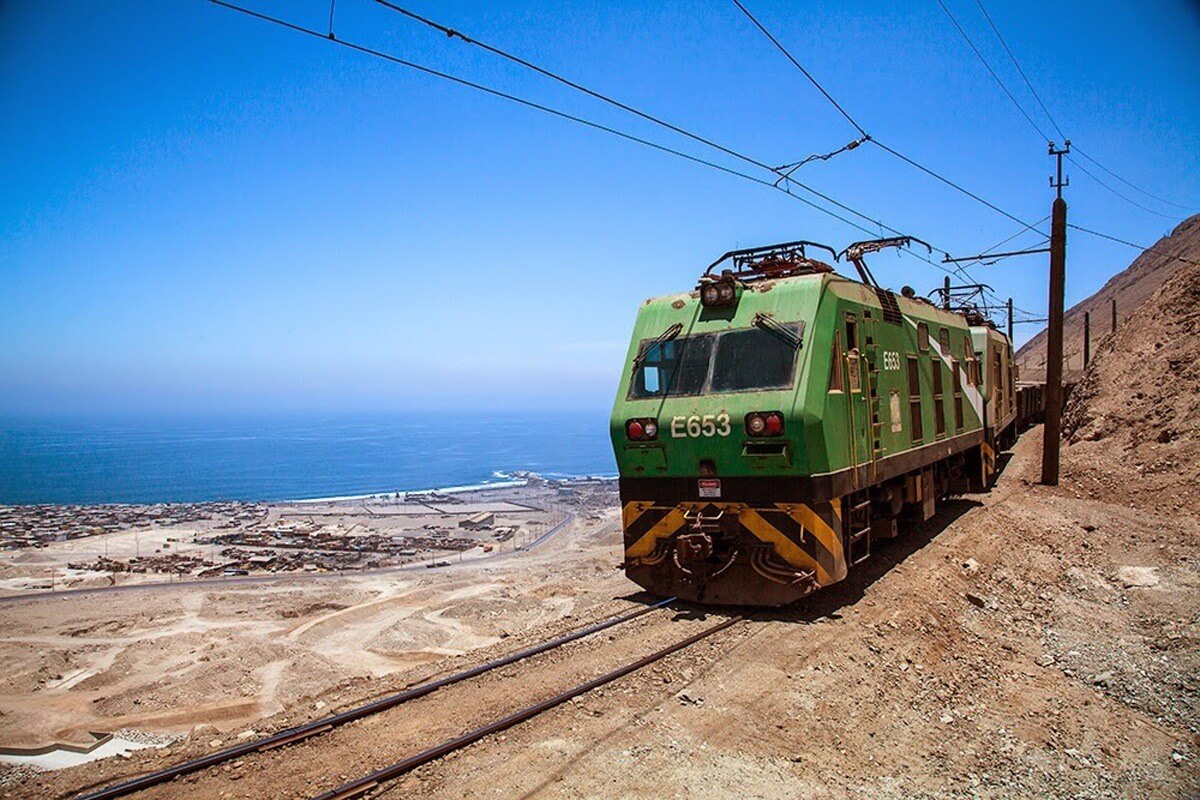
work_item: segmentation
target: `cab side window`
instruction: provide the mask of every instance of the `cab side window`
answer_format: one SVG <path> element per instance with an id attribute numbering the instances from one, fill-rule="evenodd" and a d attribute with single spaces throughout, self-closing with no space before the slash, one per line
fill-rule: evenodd
<path id="1" fill-rule="evenodd" d="M 907 369 L 910 417 L 910 426 L 913 442 L 920 442 L 923 438 L 922 412 L 921 404 L 920 365 L 919 357 L 910 355 L 907 359 Z"/>

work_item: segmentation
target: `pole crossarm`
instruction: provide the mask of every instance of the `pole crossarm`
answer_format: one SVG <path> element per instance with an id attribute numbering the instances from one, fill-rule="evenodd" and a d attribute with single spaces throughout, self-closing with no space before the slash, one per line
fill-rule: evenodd
<path id="1" fill-rule="evenodd" d="M 980 254 L 975 256 L 951 258 L 948 254 L 942 260 L 943 263 L 957 263 L 969 261 L 981 261 L 986 260 L 993 261 L 1002 258 L 1024 255 L 1050 253 L 1050 247 L 1041 248 L 995 253 Z"/>

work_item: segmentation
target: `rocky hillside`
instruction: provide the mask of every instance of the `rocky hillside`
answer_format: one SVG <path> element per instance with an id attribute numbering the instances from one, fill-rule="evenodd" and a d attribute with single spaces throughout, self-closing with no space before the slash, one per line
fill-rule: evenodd
<path id="1" fill-rule="evenodd" d="M 1184 265 L 1175 255 L 1200 261 L 1200 215 L 1195 215 L 1180 223 L 1169 236 L 1163 238 L 1153 245 L 1154 252 L 1146 251 L 1127 268 L 1112 278 L 1096 293 L 1067 311 L 1064 320 L 1064 357 L 1067 380 L 1078 380 L 1083 367 L 1083 329 L 1085 312 L 1091 313 L 1092 353 L 1096 352 L 1097 340 L 1111 333 L 1111 300 L 1115 297 L 1117 301 L 1118 326 L 1122 325 Z M 1046 335 L 1044 330 L 1019 349 L 1018 358 L 1022 378 L 1041 380 L 1045 377 Z M 1068 282 L 1070 278 L 1071 263 L 1068 257 Z"/>
<path id="2" fill-rule="evenodd" d="M 1080 483 L 1103 499 L 1115 500 L 1119 497 L 1131 505 L 1167 509 L 1200 510 L 1200 265 L 1183 264 L 1121 324 L 1115 336 L 1105 336 L 1093 350 L 1094 359 L 1071 394 L 1064 414 L 1064 430 L 1068 445 L 1064 453 L 1065 469 Z"/>

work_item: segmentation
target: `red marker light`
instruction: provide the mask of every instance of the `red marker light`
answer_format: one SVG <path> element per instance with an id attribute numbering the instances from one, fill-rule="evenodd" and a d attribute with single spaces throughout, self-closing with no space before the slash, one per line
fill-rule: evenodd
<path id="1" fill-rule="evenodd" d="M 658 420 L 654 418 L 639 418 L 626 421 L 626 432 L 629 439 L 635 441 L 656 440 L 658 433 Z"/>
<path id="2" fill-rule="evenodd" d="M 768 412 L 752 412 L 745 417 L 745 425 L 747 433 L 752 437 L 771 436 L 780 436 L 784 431 L 784 419 L 782 413 L 777 411 Z"/>

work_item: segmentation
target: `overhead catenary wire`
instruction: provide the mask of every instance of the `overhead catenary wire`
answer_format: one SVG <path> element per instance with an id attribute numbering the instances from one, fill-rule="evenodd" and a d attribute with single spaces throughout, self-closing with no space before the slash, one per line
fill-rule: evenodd
<path id="1" fill-rule="evenodd" d="M 806 191 L 882 229 L 899 235 L 903 232 L 836 199 L 800 181 L 763 161 L 686 129 L 570 79 L 562 75 L 500 48 L 465 34 L 458 30 L 412 11 L 387 0 L 375 0 L 378 4 L 453 38 L 477 47 L 535 72 L 568 87 L 634 115 L 642 119 L 698 142 L 746 163 L 772 173 L 783 181 Z M 837 152 L 855 149 L 848 145 Z"/>
<path id="2" fill-rule="evenodd" d="M 937 0 L 939 5 L 973 51 L 1004 92 L 1018 109 L 1021 113 L 1030 123 L 1043 139 L 1050 140 L 1045 134 L 1015 97 L 995 72 L 971 39 L 945 4 L 944 0 Z M 1148 252 L 1162 252 L 1150 247 L 1142 247 L 1136 244 L 1112 235 L 1093 230 L 1085 227 L 1072 224 L 1068 224 L 1068 227 L 1092 235 Z M 1115 177 L 1120 177 L 1117 176 L 1094 159 L 1081 152 L 1076 146 L 1075 151 L 1089 160 Z M 988 18 L 989 23 L 991 23 L 993 28 L 1007 51 L 1008 49 L 990 17 L 980 3 L 981 9 Z M 1080 165 L 1077 161 L 1072 161 L 1083 171 L 1099 183 L 1104 184 Z M 1164 254 L 1190 264 L 1197 263 L 1188 259 L 1172 254 Z M 1117 194 L 1135 205 L 1149 211 L 1150 210 L 1117 193 Z M 1047 111 L 1047 116 L 1055 126 L 1057 130 L 1059 128 Z M 1018 69 L 1024 78 L 1024 73 L 1018 65 Z M 1150 196 L 1160 199 L 1153 195 L 1150 195 L 1143 190 L 1139 189 Z M 1123 181 L 1136 188 L 1133 184 L 1121 179 Z M 1009 51 L 1010 57 L 1012 57 L 1011 51 Z M 1033 91 L 1031 83 L 1030 90 Z M 1113 191 L 1111 187 L 1106 187 Z M 1153 211 L 1150 213 L 1159 213 Z M 979 4 L 979 0 L 975 1 Z M 1039 96 L 1038 101 L 1041 102 Z M 1036 92 L 1034 92 L 1036 98 Z"/>
<path id="3" fill-rule="evenodd" d="M 981 0 L 974 0 L 1018 73 L 1046 117 L 1062 139 L 1067 138 L 1008 44 L 996 23 Z M 1190 211 L 1190 207 L 1172 202 L 1145 190 L 1122 177 L 1080 149 L 1073 142 L 1073 152 L 1086 159 L 1098 168 L 1130 187 L 1150 198 L 1166 204 Z M 1091 173 L 1075 159 L 1068 156 L 1086 175 L 1114 194 L 1135 206 L 1151 213 L 1167 216 L 1136 202 L 1107 184 Z"/>
<path id="4" fill-rule="evenodd" d="M 986 255 L 1024 234 L 1030 229 L 1024 228 L 998 242 L 982 251 L 979 255 Z M 1035 225 L 1040 225 L 1049 220 L 1051 215 L 1047 215 L 1035 223 Z M 1042 237 L 1044 238 L 1048 240 L 1048 237 Z"/>
<path id="5" fill-rule="evenodd" d="M 735 5 L 774 46 L 797 68 L 861 135 L 861 141 L 871 142 L 889 154 L 1007 218 L 1023 226 L 1023 229 L 1031 230 L 1046 235 L 1035 226 L 1042 223 L 1030 224 L 956 182 L 873 137 L 792 54 L 740 0 L 733 0 Z M 971 281 L 975 281 L 965 266 L 956 265 L 951 274 L 957 274 Z"/>
<path id="6" fill-rule="evenodd" d="M 775 172 L 777 169 L 762 161 L 630 105 L 611 96 L 583 85 L 556 72 L 496 46 L 470 36 L 459 30 L 386 0 L 375 0 L 378 4 L 406 17 L 423 24 L 449 37 L 480 48 L 499 57 L 521 66 L 568 87 L 662 127 L 757 167 Z M 833 155 L 855 148 L 849 145 L 834 151 Z M 797 183 L 807 190 L 805 185 Z"/>
<path id="7" fill-rule="evenodd" d="M 733 0 L 734 3 L 743 13 L 774 45 L 813 85 L 841 114 L 858 132 L 863 137 L 870 139 L 870 135 L 820 83 L 739 0 Z"/>
<path id="8" fill-rule="evenodd" d="M 1112 177 L 1148 197 L 1165 204 L 1176 207 L 1192 214 L 1197 208 L 1177 203 L 1147 191 L 1116 173 L 1079 148 L 1074 142 L 1072 148 L 1073 154 L 1081 156 Z"/>
<path id="9" fill-rule="evenodd" d="M 845 217 L 821 205 L 774 184 L 770 181 L 658 143 L 564 111 L 387 53 L 283 19 L 222 0 L 208 0 L 213 4 L 275 25 L 325 41 L 468 88 L 570 121 L 620 138 L 778 191 L 870 236 L 876 236 L 877 232 Z M 806 190 L 844 210 L 881 228 L 898 234 L 902 232 L 805 185 Z M 903 251 L 945 272 L 951 271 L 918 253 Z"/>
<path id="10" fill-rule="evenodd" d="M 1176 220 L 1177 216 L 1162 213 L 1148 207 L 1119 191 L 1097 176 L 1079 161 L 1067 154 L 1067 159 L 1073 163 L 1075 167 L 1092 180 L 1111 193 L 1128 203 L 1142 210 L 1168 220 Z"/>
<path id="11" fill-rule="evenodd" d="M 1061 138 L 1065 140 L 1067 137 L 1049 111 L 1046 105 L 1023 69 L 981 0 L 975 0 L 976 4 L 989 24 L 1013 65 L 1023 80 L 1044 114 Z"/>
<path id="12" fill-rule="evenodd" d="M 1173 253 L 1168 253 L 1152 246 L 1143 246 L 1119 237 L 1068 222 L 1067 227 L 1074 230 L 1114 242 L 1122 244 L 1132 248 L 1161 255 L 1178 260 L 1189 265 L 1200 265 L 1200 261 L 1193 260 Z"/>
<path id="13" fill-rule="evenodd" d="M 830 102 L 859 132 L 863 139 L 879 147 L 886 152 L 1007 218 L 1030 229 L 1034 227 L 955 181 L 920 163 L 881 141 L 865 130 L 861 125 L 790 52 L 740 0 L 732 0 L 738 8 L 768 39 Z"/>
<path id="14" fill-rule="evenodd" d="M 1052 140 L 1034 120 L 992 67 L 943 0 L 937 0 L 938 4 L 973 52 L 1000 88 L 1044 141 L 1049 142 Z"/>
<path id="15" fill-rule="evenodd" d="M 842 147 L 826 153 L 814 153 L 797 162 L 785 164 L 772 169 L 781 175 L 776 183 L 788 180 L 793 172 L 814 161 L 827 161 L 842 153 L 855 149 L 867 141 L 870 137 L 864 136 L 850 142 Z"/>
<path id="16" fill-rule="evenodd" d="M 772 170 L 769 165 L 693 132 L 685 129 L 576 82 L 526 59 L 483 41 L 474 38 L 462 32 L 386 0 L 374 0 L 380 5 L 440 32 L 452 39 L 456 38 L 465 43 L 479 48 L 538 73 L 550 79 L 660 126 L 760 168 Z"/>
<path id="17" fill-rule="evenodd" d="M 807 184 L 793 178 L 794 168 L 815 159 L 826 160 L 840 153 L 855 149 L 863 142 L 871 139 L 864 131 L 861 138 L 829 154 L 812 156 L 794 165 L 772 166 L 758 159 L 683 128 L 596 90 L 587 87 L 558 73 L 498 47 L 482 41 L 444 24 L 387 0 L 374 0 L 379 4 L 408 18 L 425 25 L 449 37 L 480 48 L 497 56 L 536 72 L 552 80 L 674 132 L 776 175 L 775 186 L 794 196 L 786 184 L 794 185 L 879 228 L 897 235 L 904 235 L 903 231 L 837 200 Z M 909 254 L 944 271 L 950 271 L 933 261 L 915 252 Z M 871 235 L 876 235 L 876 231 L 854 226 Z M 835 105 L 832 97 L 825 93 Z"/>

